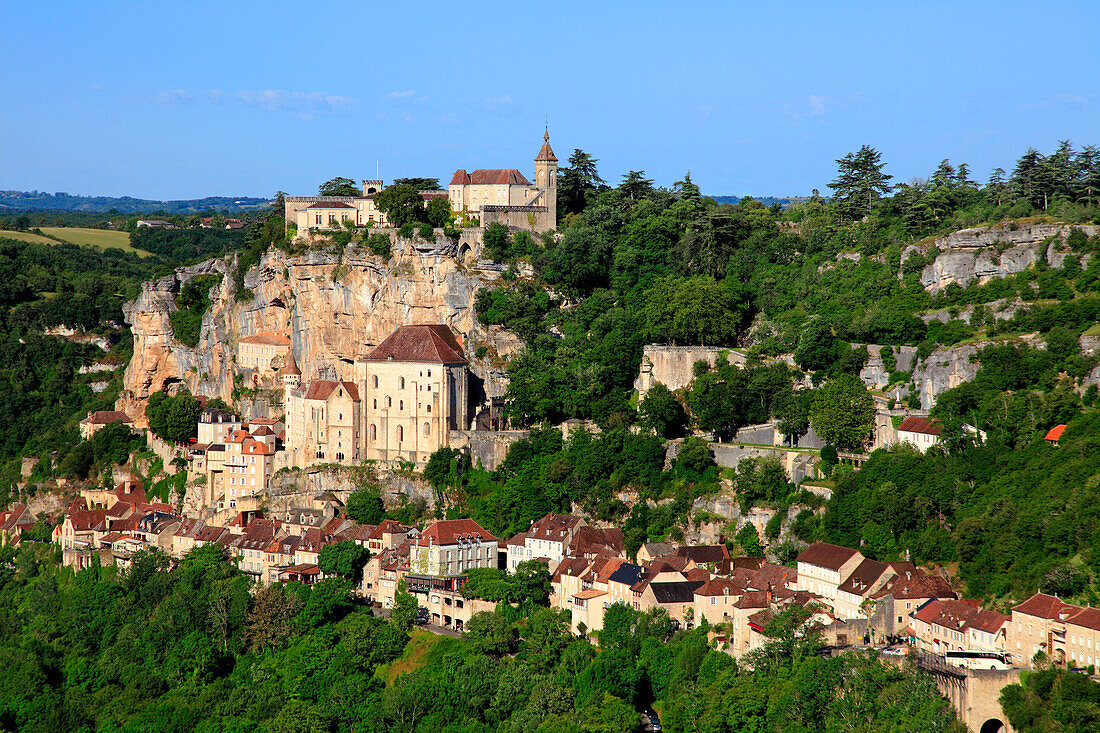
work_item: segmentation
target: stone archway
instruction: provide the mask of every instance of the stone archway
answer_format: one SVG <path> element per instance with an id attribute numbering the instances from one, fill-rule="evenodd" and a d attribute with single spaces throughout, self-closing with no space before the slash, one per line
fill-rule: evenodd
<path id="1" fill-rule="evenodd" d="M 983 723 L 980 729 L 980 733 L 1005 733 L 1006 728 L 1003 722 L 996 718 L 992 718 Z"/>

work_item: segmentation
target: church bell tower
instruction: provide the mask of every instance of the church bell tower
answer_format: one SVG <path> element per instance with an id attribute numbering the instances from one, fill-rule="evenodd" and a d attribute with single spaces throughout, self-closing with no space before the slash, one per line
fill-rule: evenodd
<path id="1" fill-rule="evenodd" d="M 557 202 L 557 192 L 558 160 L 549 143 L 549 134 L 547 129 L 544 133 L 544 143 L 535 160 L 535 185 L 543 191 L 542 201 L 549 208 L 549 212 L 556 228 L 557 216 L 556 208 Z"/>

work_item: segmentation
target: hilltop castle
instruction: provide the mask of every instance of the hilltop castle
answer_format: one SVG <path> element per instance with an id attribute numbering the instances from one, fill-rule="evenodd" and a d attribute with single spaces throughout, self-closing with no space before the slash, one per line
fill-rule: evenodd
<path id="1" fill-rule="evenodd" d="M 452 210 L 478 217 L 483 228 L 494 222 L 500 222 L 514 228 L 542 232 L 556 228 L 558 160 L 549 143 L 549 135 L 547 130 L 544 134 L 544 143 L 535 159 L 535 183 L 531 183 L 518 169 L 478 169 L 470 173 L 463 169 L 456 170 L 452 178 L 448 191 Z"/>

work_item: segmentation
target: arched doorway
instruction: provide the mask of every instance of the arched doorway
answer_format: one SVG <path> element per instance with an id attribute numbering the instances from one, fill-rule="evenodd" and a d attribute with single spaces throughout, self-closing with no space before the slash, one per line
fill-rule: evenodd
<path id="1" fill-rule="evenodd" d="M 980 727 L 980 733 L 1002 733 L 1006 730 L 1004 725 L 999 719 L 989 719 Z"/>

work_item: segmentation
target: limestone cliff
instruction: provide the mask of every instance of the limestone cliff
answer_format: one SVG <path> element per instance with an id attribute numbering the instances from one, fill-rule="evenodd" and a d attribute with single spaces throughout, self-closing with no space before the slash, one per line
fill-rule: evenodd
<path id="1" fill-rule="evenodd" d="M 502 358 L 514 353 L 523 345 L 516 337 L 497 328 L 487 328 L 477 322 L 473 307 L 477 291 L 500 280 L 500 268 L 465 264 L 443 253 L 418 251 L 409 243 L 399 241 L 389 262 L 351 244 L 341 255 L 316 250 L 294 257 L 273 249 L 245 275 L 245 287 L 254 294 L 253 300 L 239 301 L 233 297 L 231 258 L 207 261 L 144 284 L 141 295 L 123 308 L 134 335 L 134 355 L 124 374 L 124 388 L 117 405 L 143 427 L 145 406 L 151 393 L 185 384 L 193 394 L 230 399 L 234 388 L 236 347 L 240 338 L 263 331 L 281 331 L 291 339 L 293 354 L 306 380 L 322 376 L 351 380 L 354 361 L 403 324 L 446 323 L 463 336 L 474 372 L 483 378 L 490 395 L 503 393 L 503 374 L 472 359 L 475 347 L 486 344 Z M 188 348 L 175 338 L 169 316 L 176 308 L 175 297 L 182 285 L 196 276 L 217 273 L 227 276 L 210 293 L 211 305 L 204 315 L 197 348 Z"/>
<path id="2" fill-rule="evenodd" d="M 1041 259 L 1053 267 L 1061 267 L 1068 252 L 1064 241 L 1074 227 L 1060 224 L 1031 224 L 1012 227 L 979 227 L 959 231 L 934 241 L 930 247 L 912 246 L 905 251 L 903 260 L 921 250 L 939 252 L 934 261 L 922 270 L 921 281 L 926 290 L 936 292 L 953 283 L 963 287 L 972 284 L 979 284 L 1024 271 Z M 1100 233 L 1100 227 L 1091 225 L 1078 226 L 1088 237 Z"/>

